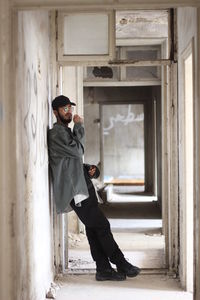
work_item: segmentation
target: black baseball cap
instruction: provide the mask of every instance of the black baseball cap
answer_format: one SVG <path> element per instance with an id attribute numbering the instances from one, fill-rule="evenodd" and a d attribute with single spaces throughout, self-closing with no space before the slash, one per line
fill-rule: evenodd
<path id="1" fill-rule="evenodd" d="M 57 110 L 60 107 L 62 107 L 69 104 L 75 106 L 76 106 L 76 104 L 72 102 L 71 102 L 69 98 L 63 95 L 59 95 L 61 96 L 57 96 L 52 102 L 52 106 L 53 110 Z"/>

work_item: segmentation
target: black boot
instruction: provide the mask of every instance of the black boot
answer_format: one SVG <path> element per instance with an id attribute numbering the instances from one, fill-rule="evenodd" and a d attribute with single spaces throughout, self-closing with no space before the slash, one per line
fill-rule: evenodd
<path id="1" fill-rule="evenodd" d="M 117 264 L 117 271 L 120 273 L 124 274 L 128 277 L 135 277 L 140 274 L 141 269 L 131 264 L 125 260 L 122 262 Z"/>
<path id="2" fill-rule="evenodd" d="M 108 269 L 107 269 L 100 271 L 97 270 L 96 275 L 96 280 L 99 281 L 104 281 L 108 280 L 115 281 L 122 281 L 126 279 L 126 275 L 125 274 L 116 272 L 114 269 L 110 268 Z"/>

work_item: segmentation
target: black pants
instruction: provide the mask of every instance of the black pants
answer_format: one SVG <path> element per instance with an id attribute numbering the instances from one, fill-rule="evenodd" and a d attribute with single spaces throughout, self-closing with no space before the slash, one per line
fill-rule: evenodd
<path id="1" fill-rule="evenodd" d="M 110 224 L 109 222 L 100 209 L 98 205 L 98 202 L 95 191 L 93 186 L 90 186 L 88 190 L 89 192 L 89 198 L 88 198 L 81 202 L 81 207 L 75 205 L 74 200 L 71 201 L 71 205 L 73 209 L 76 213 L 86 228 L 86 233 L 89 243 L 92 257 L 95 262 L 97 266 L 97 270 L 103 270 L 110 267 L 109 259 L 113 264 L 118 264 L 124 260 L 124 256 L 114 239 L 110 229 Z"/>

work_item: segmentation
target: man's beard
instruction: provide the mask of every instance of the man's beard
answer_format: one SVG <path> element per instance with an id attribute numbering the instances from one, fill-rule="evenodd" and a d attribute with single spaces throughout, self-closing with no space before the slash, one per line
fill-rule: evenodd
<path id="1" fill-rule="evenodd" d="M 67 115 L 71 117 L 67 117 L 69 118 L 67 119 L 60 115 L 59 111 L 58 113 L 58 117 L 59 115 L 60 121 L 64 124 L 69 124 L 72 120 L 72 115 L 71 114 Z"/>

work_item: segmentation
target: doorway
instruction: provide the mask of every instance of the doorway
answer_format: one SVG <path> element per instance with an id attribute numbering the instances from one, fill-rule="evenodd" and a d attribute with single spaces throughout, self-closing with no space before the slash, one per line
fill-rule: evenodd
<path id="1" fill-rule="evenodd" d="M 160 86 L 154 87 L 149 86 L 145 87 L 84 87 L 84 113 L 86 137 L 85 146 L 85 154 L 84 158 L 86 163 L 96 164 L 101 170 L 102 175 L 100 180 L 95 180 L 94 184 L 100 191 L 101 202 L 100 207 L 108 218 L 115 238 L 129 260 L 140 266 L 145 270 L 154 269 L 163 269 L 163 273 L 166 267 L 165 252 L 165 238 L 163 234 L 161 207 L 162 198 L 158 192 L 153 189 L 154 185 L 159 186 L 158 190 L 161 191 L 160 181 L 155 184 L 154 180 L 160 178 L 161 172 L 160 168 L 161 164 L 161 152 L 154 149 L 161 149 L 161 133 L 158 129 L 161 125 L 161 114 L 160 110 L 161 92 Z M 94 268 L 95 266 L 90 257 L 89 250 L 83 230 L 79 235 L 71 232 L 69 242 L 69 267 L 72 269 Z M 131 158 L 132 154 L 132 163 L 125 161 Z M 157 115 L 155 108 L 155 102 L 157 102 Z M 152 259 L 148 259 L 147 251 Z M 79 258 L 83 257 L 82 263 Z M 121 158 L 121 165 L 118 164 Z M 106 142 L 105 138 L 110 138 Z M 160 176 L 155 176 L 158 172 Z M 144 183 L 146 179 L 146 188 Z M 158 128 L 155 128 L 155 123 Z"/>
<path id="2" fill-rule="evenodd" d="M 155 263 L 153 258 L 150 266 L 146 261 L 141 267 L 149 269 L 165 269 L 167 265 L 165 246 L 166 238 L 162 220 L 163 215 L 162 202 L 167 200 L 162 197 L 163 190 L 162 183 L 162 130 L 163 126 L 162 117 L 162 106 L 165 98 L 161 98 L 161 89 L 165 89 L 166 82 L 161 86 L 163 79 L 161 75 L 161 67 L 162 63 L 158 62 L 152 66 L 150 62 L 152 59 L 167 58 L 168 18 L 168 11 L 160 11 L 163 26 L 161 39 L 157 36 L 141 42 L 134 38 L 121 39 L 122 30 L 120 31 L 116 49 L 116 56 L 120 59 L 124 58 L 141 60 L 141 66 L 123 66 L 119 65 L 111 67 L 106 66 L 98 67 L 90 63 L 86 66 L 63 66 L 62 78 L 63 88 L 63 93 L 72 98 L 77 97 L 79 113 L 84 114 L 86 128 L 86 149 L 84 159 L 89 163 L 99 164 L 103 171 L 100 184 L 102 189 L 101 197 L 104 202 L 102 208 L 111 222 L 111 228 L 119 233 L 118 244 L 123 238 L 121 234 L 123 230 L 131 232 L 131 236 L 124 239 L 130 241 L 133 237 L 132 232 L 142 235 L 142 245 L 139 249 L 138 260 L 143 260 L 149 256 L 145 254 L 141 257 L 142 250 L 147 251 L 148 239 L 153 241 L 154 259 L 160 261 Z M 128 114 L 134 114 L 130 108 L 137 105 L 143 108 L 144 119 L 143 124 L 143 137 L 139 136 L 143 143 L 143 149 L 139 154 L 143 153 L 143 162 L 140 158 L 137 162 L 138 166 L 140 161 L 139 175 L 135 173 L 133 178 L 134 184 L 128 182 L 128 178 L 119 178 L 121 182 L 125 179 L 125 185 L 120 185 L 104 180 L 105 157 L 102 145 L 103 137 L 102 133 L 104 109 L 107 105 L 116 106 L 125 104 Z M 65 255 L 68 263 L 64 265 L 71 270 L 80 269 L 94 269 L 93 261 L 89 262 L 81 251 L 82 261 L 79 253 L 74 256 L 73 251 L 78 251 L 79 245 L 83 245 L 84 251 L 88 254 L 88 248 L 84 233 L 84 227 L 73 215 L 68 221 L 69 234 L 65 238 Z M 136 12 L 119 12 L 117 16 L 119 26 L 122 26 L 123 15 L 135 18 Z M 98 94 L 102 94 L 103 88 L 114 99 L 111 104 L 103 97 L 97 102 Z M 129 98 L 124 102 L 122 89 L 128 91 Z M 131 209 L 131 213 L 136 212 L 137 216 L 133 214 L 129 215 L 130 203 L 136 207 Z M 78 232 L 70 232 L 70 228 L 74 227 L 74 223 Z M 119 203 L 112 202 L 113 197 L 120 199 Z M 138 13 L 143 14 L 148 19 L 148 11 Z M 131 247 L 136 254 L 137 249 Z M 117 145 L 113 142 L 114 150 Z M 113 217 L 113 211 L 117 214 Z M 122 209 L 121 204 L 125 205 Z M 139 239 L 138 235 L 135 240 Z M 87 100 L 87 92 L 89 101 Z M 114 103 L 117 99 L 118 103 Z M 89 144 L 87 139 L 91 141 Z M 69 245 L 69 253 L 67 250 Z"/>

